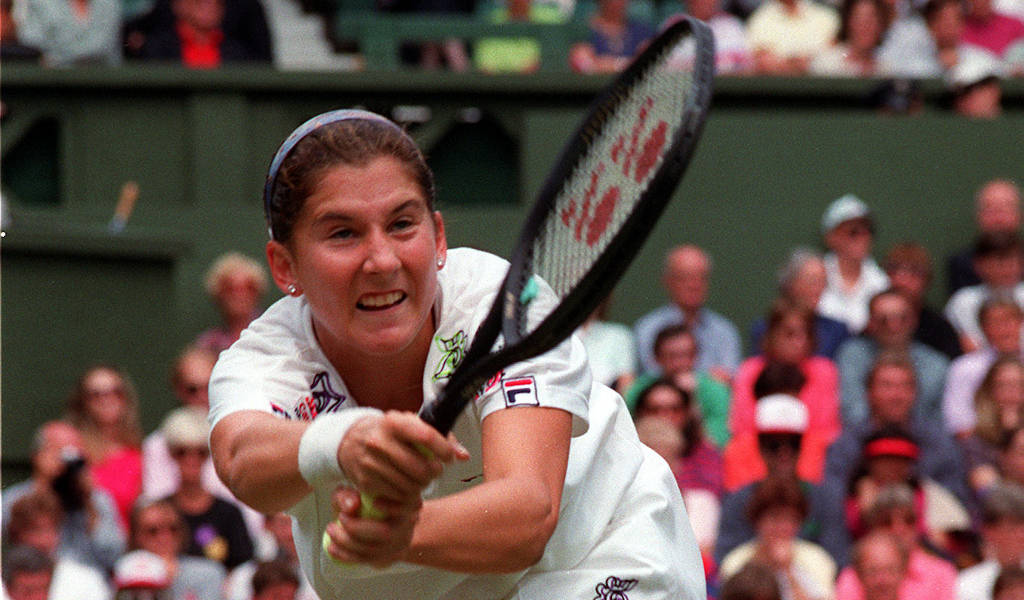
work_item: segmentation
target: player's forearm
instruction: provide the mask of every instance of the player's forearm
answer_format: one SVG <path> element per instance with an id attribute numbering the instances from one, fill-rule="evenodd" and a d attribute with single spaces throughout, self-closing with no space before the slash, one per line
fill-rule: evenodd
<path id="1" fill-rule="evenodd" d="M 273 513 L 288 509 L 311 491 L 298 469 L 298 450 L 300 439 L 307 426 L 305 422 L 289 421 L 253 411 L 245 411 L 228 415 L 212 431 L 210 442 L 218 475 L 237 498 L 260 512 Z"/>
<path id="2" fill-rule="evenodd" d="M 425 502 L 406 558 L 408 562 L 460 572 L 479 573 L 493 573 L 514 572 L 530 567 L 540 559 L 557 523 L 560 499 L 551 495 L 545 487 L 529 480 L 501 480 L 485 483 L 459 494 Z"/>

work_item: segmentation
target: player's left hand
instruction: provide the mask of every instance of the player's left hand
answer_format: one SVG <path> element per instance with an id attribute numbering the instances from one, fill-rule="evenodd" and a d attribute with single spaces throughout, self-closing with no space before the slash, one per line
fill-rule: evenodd
<path id="1" fill-rule="evenodd" d="M 385 514 L 386 518 L 379 520 L 360 516 L 360 494 L 351 488 L 339 487 L 332 498 L 332 504 L 339 517 L 327 526 L 326 531 L 331 543 L 325 547 L 330 556 L 342 563 L 362 563 L 382 568 L 402 559 L 411 541 L 414 528 L 418 519 L 422 501 L 418 495 L 409 497 L 405 502 L 398 502 L 390 499 L 380 498 L 374 500 L 374 508 Z"/>

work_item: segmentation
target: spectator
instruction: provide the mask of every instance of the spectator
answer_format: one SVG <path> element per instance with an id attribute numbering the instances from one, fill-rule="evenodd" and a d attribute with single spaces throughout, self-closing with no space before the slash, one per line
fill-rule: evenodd
<path id="1" fill-rule="evenodd" d="M 186 527 L 179 514 L 169 500 L 155 501 L 142 500 L 134 507 L 131 523 L 131 548 L 145 550 L 159 556 L 164 562 L 168 572 L 172 574 L 171 592 L 173 600 L 220 600 L 225 574 L 223 566 L 216 562 L 207 559 L 184 555 L 182 551 L 186 538 Z"/>
<path id="2" fill-rule="evenodd" d="M 1024 426 L 1024 364 L 1017 357 L 1004 357 L 997 360 L 988 371 L 975 396 L 975 408 L 977 423 L 973 432 L 962 440 L 963 453 L 968 471 L 968 482 L 976 494 L 983 495 L 1000 480 L 998 470 L 1000 450 L 1007 436 L 1016 429 Z"/>
<path id="3" fill-rule="evenodd" d="M 894 537 L 902 547 L 908 551 L 905 575 L 899 585 L 899 598 L 926 598 L 932 600 L 952 600 L 957 573 L 955 567 L 950 563 L 934 556 L 925 550 L 920 540 L 919 515 L 917 509 L 919 502 L 915 497 L 915 492 L 903 482 L 886 486 L 878 491 L 865 516 L 868 529 L 866 539 L 880 532 Z M 875 600 L 870 583 L 862 577 L 869 574 L 860 570 L 864 556 L 857 556 L 854 569 L 844 569 L 837 581 L 837 598 L 845 600 Z"/>
<path id="4" fill-rule="evenodd" d="M 669 379 L 697 400 L 697 407 L 693 410 L 701 416 L 705 434 L 720 449 L 729 441 L 728 416 L 730 401 L 730 390 L 725 384 L 706 373 L 695 369 L 700 350 L 695 336 L 684 324 L 676 324 L 667 327 L 658 333 L 654 343 L 655 359 L 661 370 L 661 377 Z M 647 373 L 638 378 L 625 394 L 625 400 L 631 411 L 635 409 L 638 396 L 660 377 L 655 374 Z"/>
<path id="5" fill-rule="evenodd" d="M 865 77 L 885 74 L 886 69 L 877 61 L 877 52 L 887 25 L 881 0 L 845 0 L 842 5 L 840 27 L 832 46 L 812 58 L 809 69 L 811 74 L 820 76 Z"/>
<path id="6" fill-rule="evenodd" d="M 918 507 L 912 531 L 923 533 L 927 541 L 940 551 L 950 549 L 949 534 L 969 530 L 971 526 L 970 518 L 962 503 L 948 490 L 930 478 L 917 476 L 920 451 L 916 440 L 903 428 L 897 425 L 888 425 L 875 430 L 865 441 L 860 463 L 853 473 L 848 483 L 846 506 L 847 526 L 854 537 L 861 535 L 872 527 L 870 512 L 881 491 L 890 485 L 910 483 L 912 491 L 912 506 Z"/>
<path id="7" fill-rule="evenodd" d="M 187 555 L 204 557 L 222 563 L 228 571 L 253 558 L 254 550 L 252 541 L 248 534 L 241 512 L 232 504 L 215 496 L 202 486 L 202 469 L 210 454 L 208 445 L 209 429 L 205 411 L 197 407 L 182 407 L 172 412 L 163 422 L 161 430 L 180 473 L 180 486 L 169 499 L 181 514 L 187 526 L 187 542 L 183 550 Z"/>
<path id="8" fill-rule="evenodd" d="M 77 381 L 67 405 L 68 420 L 81 431 L 92 476 L 98 486 L 107 491 L 115 501 L 122 524 L 126 526 L 132 505 L 141 492 L 142 478 L 141 429 L 139 425 L 137 395 L 131 382 L 123 371 L 113 365 L 99 365 L 87 369 Z"/>
<path id="9" fill-rule="evenodd" d="M 885 257 L 884 267 L 893 289 L 901 293 L 910 300 L 916 315 L 917 327 L 914 331 L 913 339 L 944 354 L 951 360 L 962 354 L 959 338 L 953 327 L 940 312 L 933 309 L 927 304 L 926 295 L 932 279 L 932 266 L 931 259 L 926 248 L 920 244 L 910 242 L 894 245 Z"/>
<path id="10" fill-rule="evenodd" d="M 608 386 L 621 392 L 626 391 L 635 378 L 636 360 L 636 347 L 631 330 L 624 325 L 605 320 L 610 299 L 605 299 L 576 332 L 586 349 L 594 381 Z"/>
<path id="11" fill-rule="evenodd" d="M 3 493 L 3 523 L 11 523 L 11 507 L 20 499 L 33 493 L 48 492 L 56 493 L 61 502 L 64 515 L 60 528 L 59 556 L 70 558 L 103 571 L 109 570 L 124 549 L 125 535 L 120 525 L 114 501 L 106 491 L 93 485 L 81 435 L 72 425 L 58 420 L 42 424 L 35 434 L 31 454 L 32 471 L 29 479 L 6 488 Z"/>
<path id="12" fill-rule="evenodd" d="M 749 562 L 763 563 L 775 572 L 784 600 L 829 599 L 833 597 L 836 564 L 826 551 L 816 544 L 797 538 L 797 534 L 808 513 L 808 503 L 796 478 L 778 478 L 771 477 L 757 484 L 747 508 L 747 517 L 755 526 L 757 538 L 734 549 L 726 555 L 720 566 L 720 574 L 726 580 Z"/>
<path id="13" fill-rule="evenodd" d="M 979 312 L 979 322 L 987 343 L 984 347 L 959 357 L 950 365 L 943 394 L 943 412 L 948 428 L 959 437 L 969 435 L 976 423 L 974 401 L 979 385 L 990 368 L 1000 356 L 1022 357 L 1021 339 L 1024 314 L 1016 302 L 1009 298 L 993 297 L 983 303 Z"/>
<path id="14" fill-rule="evenodd" d="M 869 209 L 865 203 L 852 194 L 847 194 L 831 203 L 823 215 L 822 227 L 825 243 L 829 250 L 824 259 L 827 277 L 827 285 L 818 307 L 819 313 L 845 323 L 852 334 L 860 333 L 866 324 L 868 315 L 868 303 L 871 297 L 889 286 L 888 278 L 870 255 L 874 234 L 874 222 Z"/>
<path id="15" fill-rule="evenodd" d="M 1017 232 L 1021 226 L 1020 190 L 1013 182 L 1003 179 L 994 179 L 985 183 L 977 193 L 975 199 L 975 215 L 976 229 L 979 234 L 994 232 Z M 961 288 L 982 283 L 975 269 L 973 261 L 973 248 L 966 248 L 952 255 L 947 259 L 948 291 L 950 296 Z"/>
<path id="16" fill-rule="evenodd" d="M 933 479 L 953 493 L 963 504 L 968 504 L 971 497 L 965 485 L 965 465 L 958 445 L 944 429 L 934 427 L 933 421 L 914 411 L 917 389 L 913 365 L 905 354 L 890 351 L 879 354 L 866 376 L 868 414 L 865 420 L 845 427 L 841 436 L 828 448 L 825 478 L 827 485 L 842 485 L 850 479 L 851 472 L 862 456 L 864 443 L 873 431 L 890 426 L 899 426 L 914 436 L 919 448 L 918 475 Z"/>
<path id="17" fill-rule="evenodd" d="M 56 495 L 48 490 L 40 490 L 22 497 L 9 506 L 10 520 L 6 522 L 6 543 L 12 546 L 26 546 L 37 550 L 53 562 L 52 577 L 48 589 L 48 600 L 107 600 L 110 591 L 103 571 L 95 566 L 85 564 L 62 552 L 59 547 L 64 512 Z"/>
<path id="18" fill-rule="evenodd" d="M 766 566 L 756 563 L 749 563 L 723 582 L 718 600 L 783 600 L 774 571 Z"/>
<path id="19" fill-rule="evenodd" d="M 756 480 L 761 481 L 768 477 L 783 478 L 799 478 L 809 503 L 809 512 L 800 529 L 801 538 L 815 542 L 825 548 L 838 564 L 845 564 L 848 544 L 848 536 L 841 512 L 842 494 L 830 496 L 834 490 L 808 482 L 800 473 L 801 452 L 807 423 L 806 407 L 793 397 L 779 394 L 762 398 L 758 406 L 758 419 L 761 432 L 758 436 L 754 455 L 747 459 L 763 464 L 762 476 Z M 719 535 L 715 549 L 715 559 L 719 562 L 734 548 L 754 538 L 755 534 L 753 525 L 745 516 L 746 507 L 756 487 L 756 481 L 727 494 L 723 499 Z"/>
<path id="20" fill-rule="evenodd" d="M 763 341 L 762 353 L 743 362 L 735 377 L 729 423 L 733 437 L 755 433 L 755 403 L 758 396 L 755 391 L 756 380 L 772 364 L 796 366 L 804 378 L 804 385 L 794 390 L 785 390 L 799 398 L 806 406 L 809 416 L 808 431 L 812 437 L 827 446 L 840 434 L 840 422 L 838 417 L 839 391 L 839 374 L 832 360 L 819 356 L 813 356 L 815 320 L 811 310 L 785 300 L 779 300 L 773 307 L 768 319 L 768 328 Z"/>
<path id="21" fill-rule="evenodd" d="M 701 349 L 696 367 L 725 382 L 730 380 L 741 359 L 741 340 L 735 326 L 725 317 L 705 306 L 712 265 L 710 259 L 702 249 L 692 245 L 674 247 L 666 256 L 663 284 L 672 302 L 646 314 L 637 321 L 634 327 L 642 369 L 646 372 L 661 373 L 653 354 L 654 342 L 657 333 L 669 325 L 680 323 L 686 323 L 694 334 Z"/>
<path id="22" fill-rule="evenodd" d="M 992 600 L 1019 600 L 1024 597 L 1024 568 L 1016 565 L 1003 568 L 1000 572 L 992 588 Z"/>
<path id="23" fill-rule="evenodd" d="M 289 565 L 273 561 L 260 563 L 255 572 L 252 581 L 253 592 L 252 600 L 295 600 L 299 587 L 299 580 L 293 568 Z"/>
<path id="24" fill-rule="evenodd" d="M 300 600 L 318 600 L 310 584 L 299 567 L 292 531 L 292 520 L 285 512 L 266 516 L 265 529 L 271 533 L 276 547 L 274 551 L 263 557 L 263 561 L 269 561 L 290 566 L 300 581 L 296 597 Z M 225 585 L 225 600 L 251 600 L 253 596 L 253 578 L 261 561 L 252 560 L 234 569 L 230 574 Z"/>
<path id="25" fill-rule="evenodd" d="M 38 62 L 42 53 L 37 49 L 24 44 L 19 40 L 18 31 L 18 25 L 13 15 L 14 9 L 13 0 L 0 0 L 0 58 L 4 61 L 29 61 Z"/>
<path id="26" fill-rule="evenodd" d="M 1004 14 L 995 10 L 993 0 L 967 0 L 962 37 L 962 42 L 983 48 L 991 52 L 997 57 L 1003 57 L 1007 48 L 1020 41 L 1024 40 L 1024 21 L 1018 18 Z"/>
<path id="27" fill-rule="evenodd" d="M 999 484 L 990 490 L 982 500 L 981 533 L 986 549 L 986 557 L 984 561 L 961 571 L 957 578 L 956 589 L 958 600 L 990 600 L 994 597 L 993 588 L 1001 569 L 1020 566 L 1024 560 L 1024 488 L 1014 484 Z"/>
<path id="28" fill-rule="evenodd" d="M 683 0 L 684 12 L 708 24 L 715 40 L 715 69 L 717 74 L 744 74 L 752 69 L 752 57 L 743 22 L 737 17 L 723 10 L 721 4 L 721 0 Z M 684 45 L 673 52 L 670 62 L 675 68 L 688 69 L 693 65 L 696 43 L 689 39 Z M 670 17 L 662 24 L 661 29 L 669 27 L 682 18 L 682 13 Z"/>
<path id="29" fill-rule="evenodd" d="M 827 49 L 839 30 L 840 20 L 833 8 L 807 0 L 765 0 L 750 16 L 747 22 L 748 39 L 753 50 L 755 72 L 780 75 L 798 75 L 807 73 L 811 58 Z"/>
<path id="30" fill-rule="evenodd" d="M 622 70 L 655 34 L 654 28 L 649 24 L 629 16 L 627 11 L 630 0 L 598 0 L 596 10 L 589 20 L 589 41 L 577 45 L 571 50 L 570 63 L 574 70 L 585 73 L 613 73 Z"/>
<path id="31" fill-rule="evenodd" d="M 486 73 L 529 73 L 537 71 L 540 67 L 542 58 L 540 45 L 537 40 L 529 37 L 495 37 L 477 39 L 473 54 L 473 59 L 476 69 Z M 512 22 L 529 22 L 554 25 L 565 22 L 565 18 L 557 6 L 542 2 L 534 2 L 530 0 L 509 0 L 505 5 L 496 9 L 490 18 L 490 22 L 497 24 Z"/>
<path id="32" fill-rule="evenodd" d="M 960 115 L 971 118 L 991 119 L 1000 116 L 1002 108 L 1001 103 L 1002 91 L 1000 82 L 1005 72 L 997 57 L 980 53 L 972 53 L 965 56 L 946 73 L 946 81 L 952 95 L 953 110 Z"/>
<path id="33" fill-rule="evenodd" d="M 854 564 L 851 571 L 843 570 L 841 577 L 852 572 L 837 588 L 836 600 L 862 600 L 868 598 L 872 600 L 908 600 L 912 597 L 902 592 L 908 579 L 909 553 L 897 537 L 884 531 L 878 531 L 867 535 L 856 543 L 854 551 Z M 850 579 L 855 583 L 845 583 Z"/>
<path id="34" fill-rule="evenodd" d="M 18 25 L 18 42 L 41 51 L 44 66 L 65 67 L 90 64 L 111 65 L 120 64 L 122 59 L 120 32 L 121 28 L 121 3 L 116 0 L 25 0 L 20 4 L 14 4 L 15 15 Z"/>
<path id="35" fill-rule="evenodd" d="M 11 600 L 48 600 L 54 567 L 54 563 L 46 554 L 28 546 L 15 546 L 5 550 L 2 571 L 2 578 L 4 586 L 4 598 Z"/>
<path id="36" fill-rule="evenodd" d="M 942 425 L 942 394 L 950 359 L 928 346 L 913 340 L 913 334 L 917 327 L 916 311 L 910 299 L 898 291 L 888 290 L 874 296 L 869 303 L 869 321 L 863 335 L 845 342 L 839 350 L 836 361 L 840 377 L 841 390 L 840 397 L 844 427 L 865 421 L 868 415 L 868 403 L 866 385 L 868 373 L 879 354 L 885 350 L 908 355 L 914 367 L 917 393 L 914 409 L 915 416 L 934 425 Z"/>
<path id="37" fill-rule="evenodd" d="M 225 26 L 226 16 L 225 0 L 172 0 L 174 20 L 162 27 L 158 25 L 148 32 L 140 50 L 141 57 L 148 60 L 170 61 L 192 69 L 212 69 L 227 63 L 267 61 L 257 48 L 250 47 L 245 40 L 230 35 Z"/>
<path id="38" fill-rule="evenodd" d="M 270 34 L 264 10 L 260 0 L 224 0 L 221 30 L 225 38 L 233 41 L 232 46 L 241 45 L 246 56 L 254 57 L 250 60 L 268 63 L 273 60 L 273 52 Z M 174 40 L 169 38 L 168 32 L 173 33 L 177 18 L 174 0 L 156 0 L 149 12 L 131 20 L 125 26 L 125 52 L 131 58 L 143 58 L 142 50 L 151 35 L 164 36 L 163 44 L 173 44 Z M 171 60 L 180 60 L 181 56 L 176 54 Z"/>
<path id="39" fill-rule="evenodd" d="M 266 290 L 267 280 L 265 269 L 257 262 L 239 253 L 230 252 L 218 258 L 206 273 L 205 282 L 206 292 L 215 304 L 222 319 L 222 325 L 205 331 L 195 340 L 195 345 L 218 353 L 226 349 L 237 340 L 241 333 L 259 313 L 261 299 Z"/>
<path id="40" fill-rule="evenodd" d="M 171 577 L 166 564 L 159 556 L 145 550 L 136 550 L 126 554 L 116 563 L 113 578 L 116 590 L 115 600 L 171 600 Z"/>
<path id="41" fill-rule="evenodd" d="M 999 468 L 1003 482 L 1012 483 L 1024 486 L 1024 427 L 1019 427 L 1007 433 L 1000 447 Z"/>
<path id="42" fill-rule="evenodd" d="M 973 254 L 975 267 L 982 280 L 981 284 L 962 288 L 950 297 L 944 310 L 946 316 L 961 337 L 961 344 L 969 352 L 984 346 L 985 339 L 979 323 L 979 310 L 983 302 L 990 297 L 1000 295 L 1012 298 L 1020 307 L 1024 307 L 1024 284 L 1022 280 L 1022 243 L 1018 234 L 1009 232 L 995 233 L 982 233 L 976 241 Z"/>
<path id="43" fill-rule="evenodd" d="M 815 354 L 826 358 L 833 359 L 838 348 L 850 335 L 845 323 L 822 315 L 817 310 L 827 284 L 827 278 L 825 266 L 822 257 L 810 249 L 798 248 L 791 252 L 785 263 L 778 271 L 779 292 L 781 297 L 797 305 L 814 312 L 815 326 Z M 756 351 L 762 349 L 762 341 L 767 325 L 767 319 L 759 318 L 751 327 L 751 348 Z"/>
<path id="44" fill-rule="evenodd" d="M 668 462 L 680 487 L 689 520 L 706 567 L 710 564 L 720 516 L 721 476 L 721 460 L 716 451 L 706 444 L 696 450 L 688 443 L 684 435 L 672 421 L 657 414 L 648 414 L 636 420 L 636 427 L 641 442 L 654 450 Z M 648 406 L 645 412 L 651 413 L 652 407 Z"/>
<path id="45" fill-rule="evenodd" d="M 987 50 L 963 43 L 964 13 L 960 0 L 929 0 L 923 9 L 924 27 L 916 17 L 910 17 L 900 22 L 894 23 L 880 51 L 880 59 L 892 69 L 895 75 L 915 78 L 940 77 L 956 64 L 972 55 L 991 55 Z"/>

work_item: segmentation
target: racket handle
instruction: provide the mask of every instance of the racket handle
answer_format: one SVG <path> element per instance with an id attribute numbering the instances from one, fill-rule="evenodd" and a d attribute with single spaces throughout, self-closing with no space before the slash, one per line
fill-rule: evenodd
<path id="1" fill-rule="evenodd" d="M 387 514 L 373 505 L 373 496 L 365 492 L 360 491 L 360 510 L 359 514 L 360 518 L 376 520 L 386 520 Z M 331 557 L 334 562 L 342 566 L 351 566 L 351 564 L 337 560 L 328 553 L 328 548 L 331 542 L 327 531 L 325 530 L 322 537 L 322 546 L 324 553 Z M 415 444 L 416 449 L 427 458 L 433 458 L 433 452 L 421 444 Z"/>

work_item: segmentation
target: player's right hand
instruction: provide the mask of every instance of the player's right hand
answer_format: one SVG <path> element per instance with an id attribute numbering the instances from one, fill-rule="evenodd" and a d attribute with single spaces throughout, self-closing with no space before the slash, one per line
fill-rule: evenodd
<path id="1" fill-rule="evenodd" d="M 418 501 L 422 490 L 442 472 L 445 463 L 468 459 L 468 453 L 453 436 L 445 437 L 413 413 L 390 411 L 382 415 L 362 418 L 350 427 L 338 448 L 338 462 L 345 474 L 358 490 L 374 498 L 375 506 L 378 499 L 394 501 L 399 506 Z"/>

